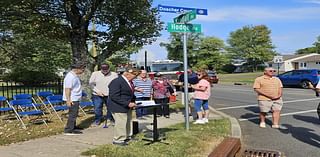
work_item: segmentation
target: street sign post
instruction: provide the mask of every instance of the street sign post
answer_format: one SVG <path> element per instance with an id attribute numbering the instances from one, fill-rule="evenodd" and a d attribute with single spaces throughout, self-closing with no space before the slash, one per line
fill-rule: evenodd
<path id="1" fill-rule="evenodd" d="M 275 63 L 277 63 L 277 68 L 278 74 L 279 76 L 280 64 L 283 63 L 283 56 L 274 56 L 273 61 Z"/>
<path id="2" fill-rule="evenodd" d="M 184 69 L 184 96 L 185 114 L 185 118 L 186 130 L 189 131 L 189 111 L 188 86 L 188 82 L 187 75 L 188 77 L 187 68 L 188 63 L 187 54 L 187 34 L 188 32 L 195 33 L 200 33 L 201 31 L 201 25 L 199 24 L 190 24 L 186 23 L 196 18 L 196 15 L 207 15 L 207 10 L 205 9 L 187 8 L 181 7 L 167 6 L 159 5 L 158 8 L 159 12 L 180 13 L 181 15 L 177 16 L 179 17 L 174 18 L 174 23 L 169 22 L 167 28 L 168 32 L 182 32 L 183 34 L 183 49 Z"/>
<path id="3" fill-rule="evenodd" d="M 199 24 L 182 24 L 172 23 L 168 23 L 167 30 L 168 28 L 168 32 L 188 32 L 197 33 L 201 33 L 201 25 Z"/>
<path id="4" fill-rule="evenodd" d="M 199 15 L 208 15 L 208 11 L 207 9 L 193 8 L 182 7 L 170 6 L 158 5 L 158 8 L 159 12 L 177 13 L 181 13 L 195 10 L 196 14 Z"/>
<path id="5" fill-rule="evenodd" d="M 186 23 L 196 18 L 196 12 L 194 9 L 193 11 L 187 12 L 178 16 L 179 17 L 174 18 L 174 23 Z"/>

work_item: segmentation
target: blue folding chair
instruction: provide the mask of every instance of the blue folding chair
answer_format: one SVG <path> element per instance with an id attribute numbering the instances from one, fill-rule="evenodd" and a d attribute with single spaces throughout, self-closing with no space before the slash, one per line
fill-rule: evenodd
<path id="1" fill-rule="evenodd" d="M 33 98 L 31 94 L 27 94 L 23 93 L 24 94 L 17 94 L 13 96 L 13 99 L 16 100 L 24 99 L 28 99 L 32 100 L 34 105 L 39 109 L 42 109 L 42 105 L 44 107 L 47 112 L 49 112 L 50 115 L 52 115 L 50 111 L 50 110 L 45 103 L 37 103 L 37 101 Z"/>
<path id="2" fill-rule="evenodd" d="M 47 96 L 46 98 L 51 108 L 54 112 L 61 122 L 63 122 L 61 116 L 59 116 L 58 112 L 60 111 L 64 111 L 69 109 L 69 107 L 65 104 L 64 103 L 62 97 L 62 95 L 54 95 L 50 96 Z"/>
<path id="3" fill-rule="evenodd" d="M 26 129 L 27 128 L 25 124 L 22 119 L 22 117 L 27 117 L 30 121 L 37 120 L 41 120 L 47 126 L 48 126 L 46 122 L 43 118 L 43 116 L 45 116 L 44 112 L 36 108 L 37 107 L 33 104 L 32 100 L 28 99 L 20 99 L 16 100 L 11 100 L 9 103 L 14 111 L 18 120 L 22 123 L 24 129 Z M 37 116 L 36 119 L 31 120 L 29 117 L 31 116 Z"/>
<path id="4" fill-rule="evenodd" d="M 8 112 L 13 111 L 12 107 L 10 105 L 6 97 L 2 96 L 0 96 L 0 104 L 1 102 L 2 106 L 0 106 L 0 112 Z"/>
<path id="5" fill-rule="evenodd" d="M 80 102 L 80 108 L 81 110 L 84 114 L 86 117 L 86 114 L 84 110 L 85 108 L 94 107 L 94 106 L 93 102 L 89 100 L 87 94 L 84 92 L 82 92 L 82 98 Z M 84 101 L 84 99 L 87 99 L 87 101 Z"/>
<path id="6" fill-rule="evenodd" d="M 44 105 L 47 111 L 48 111 L 51 116 L 52 114 L 50 110 L 47 106 L 49 105 L 49 103 L 46 99 L 46 97 L 55 95 L 50 91 L 41 91 L 36 93 L 37 99 L 42 105 L 43 103 L 43 107 Z"/>

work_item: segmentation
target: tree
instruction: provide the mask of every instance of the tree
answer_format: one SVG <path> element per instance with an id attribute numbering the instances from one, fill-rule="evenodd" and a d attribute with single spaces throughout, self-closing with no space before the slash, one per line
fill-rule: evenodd
<path id="1" fill-rule="evenodd" d="M 258 64 L 264 63 L 265 62 L 271 60 L 274 55 L 276 54 L 274 50 L 272 49 L 276 48 L 272 45 L 272 42 L 270 37 L 271 31 L 264 25 L 259 25 L 257 26 L 245 26 L 242 28 L 230 33 L 230 37 L 227 41 L 229 45 L 228 49 L 227 49 L 229 54 L 230 53 L 234 60 L 235 59 L 242 59 L 246 60 L 249 65 L 252 65 L 252 71 L 256 71 L 257 69 Z"/>
<path id="2" fill-rule="evenodd" d="M 225 46 L 223 40 L 220 39 L 215 37 L 204 37 L 206 38 L 202 38 L 200 44 L 198 51 L 193 51 L 191 52 L 194 57 L 192 60 L 191 60 L 195 67 L 200 67 L 204 65 L 211 67 L 218 71 L 221 71 L 222 67 L 226 64 L 228 63 L 228 59 L 224 50 Z"/>
<path id="3" fill-rule="evenodd" d="M 215 68 L 216 70 L 220 70 L 223 65 L 226 64 L 227 60 L 226 55 L 225 57 L 224 50 L 225 46 L 223 40 L 219 39 L 215 37 L 205 37 L 200 34 L 196 34 L 192 33 L 193 34 L 189 34 L 187 44 L 188 62 L 188 66 L 198 68 L 203 66 L 204 65 Z M 168 59 L 183 61 L 183 47 L 182 34 L 176 33 L 172 33 L 170 37 L 170 42 L 168 43 L 161 43 L 161 46 L 163 46 L 167 49 L 168 53 Z"/>
<path id="4" fill-rule="evenodd" d="M 170 42 L 168 43 L 160 43 L 160 46 L 165 47 L 168 53 L 167 58 L 172 60 L 183 61 L 183 35 L 180 33 L 171 33 L 170 38 L 169 37 Z M 190 67 L 191 66 L 194 64 L 192 60 L 193 56 L 193 51 L 195 51 L 197 50 L 199 46 L 199 42 L 202 35 L 197 33 L 189 33 L 187 39 L 187 49 L 188 57 L 187 55 L 189 62 L 188 61 Z"/>
<path id="5" fill-rule="evenodd" d="M 47 39 L 42 37 L 36 36 L 34 37 L 30 36 L 30 32 L 25 32 L 25 33 L 16 35 L 12 39 L 7 38 L 8 41 L 1 44 L 0 54 L 8 59 L 4 62 L 1 62 L 0 65 L 5 68 L 10 69 L 10 73 L 5 77 L 5 79 L 23 83 L 28 84 L 50 81 L 56 80 L 59 76 L 55 73 L 62 68 L 67 68 L 71 60 L 71 54 L 70 45 L 60 41 L 56 41 L 55 39 Z"/>
<path id="6" fill-rule="evenodd" d="M 143 44 L 152 42 L 156 36 L 160 36 L 161 25 L 156 8 L 151 8 L 152 0 L 66 0 L 26 0 L 22 1 L 18 0 L 2 0 L 0 3 L 0 32 L 12 32 L 13 35 L 25 32 L 28 28 L 23 26 L 32 26 L 35 30 L 32 36 L 44 36 L 48 39 L 54 39 L 69 42 L 71 46 L 72 54 L 72 62 L 80 61 L 88 63 L 89 61 L 93 65 L 102 63 L 108 57 L 114 53 L 130 46 L 141 47 Z M 87 42 L 94 39 L 100 47 L 104 50 L 96 56 L 89 57 Z M 101 28 L 94 32 L 89 31 L 89 26 L 94 17 L 95 23 Z"/>
<path id="7" fill-rule="evenodd" d="M 317 41 L 313 43 L 313 46 L 297 50 L 296 53 L 297 54 L 305 54 L 316 53 L 320 54 L 320 36 L 318 36 L 317 39 Z"/>

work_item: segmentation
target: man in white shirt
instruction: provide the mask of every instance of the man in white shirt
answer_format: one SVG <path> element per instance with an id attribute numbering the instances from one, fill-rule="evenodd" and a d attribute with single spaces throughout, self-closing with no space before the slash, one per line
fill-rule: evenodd
<path id="1" fill-rule="evenodd" d="M 64 130 L 65 135 L 73 135 L 82 134 L 82 132 L 78 131 L 75 129 L 76 125 L 76 120 L 78 115 L 79 105 L 81 99 L 82 93 L 81 82 L 79 76 L 83 73 L 85 68 L 85 64 L 81 63 L 76 63 L 71 66 L 71 71 L 66 75 L 64 79 L 63 89 L 63 100 L 67 102 L 66 103 L 69 108 L 68 116 L 68 120 Z"/>
<path id="2" fill-rule="evenodd" d="M 100 65 L 100 71 L 97 71 L 93 72 L 90 78 L 89 83 L 93 91 L 92 96 L 92 100 L 94 104 L 95 108 L 95 120 L 93 125 L 97 126 L 101 125 L 100 124 L 103 120 L 103 113 L 102 108 L 103 110 L 103 104 L 105 104 L 107 108 L 107 102 L 109 94 L 109 90 L 108 86 L 112 80 L 118 77 L 118 76 L 115 72 L 111 72 L 109 64 L 104 63 Z M 114 121 L 111 112 L 107 109 L 106 122 L 107 120 Z M 108 125 L 104 126 L 107 127 L 107 126 Z"/>

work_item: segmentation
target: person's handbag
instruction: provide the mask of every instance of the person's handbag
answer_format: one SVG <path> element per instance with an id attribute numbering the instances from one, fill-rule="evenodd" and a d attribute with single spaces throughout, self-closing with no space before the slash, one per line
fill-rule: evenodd
<path id="1" fill-rule="evenodd" d="M 176 102 L 176 96 L 174 95 L 170 95 L 169 98 L 169 102 L 172 103 Z"/>

